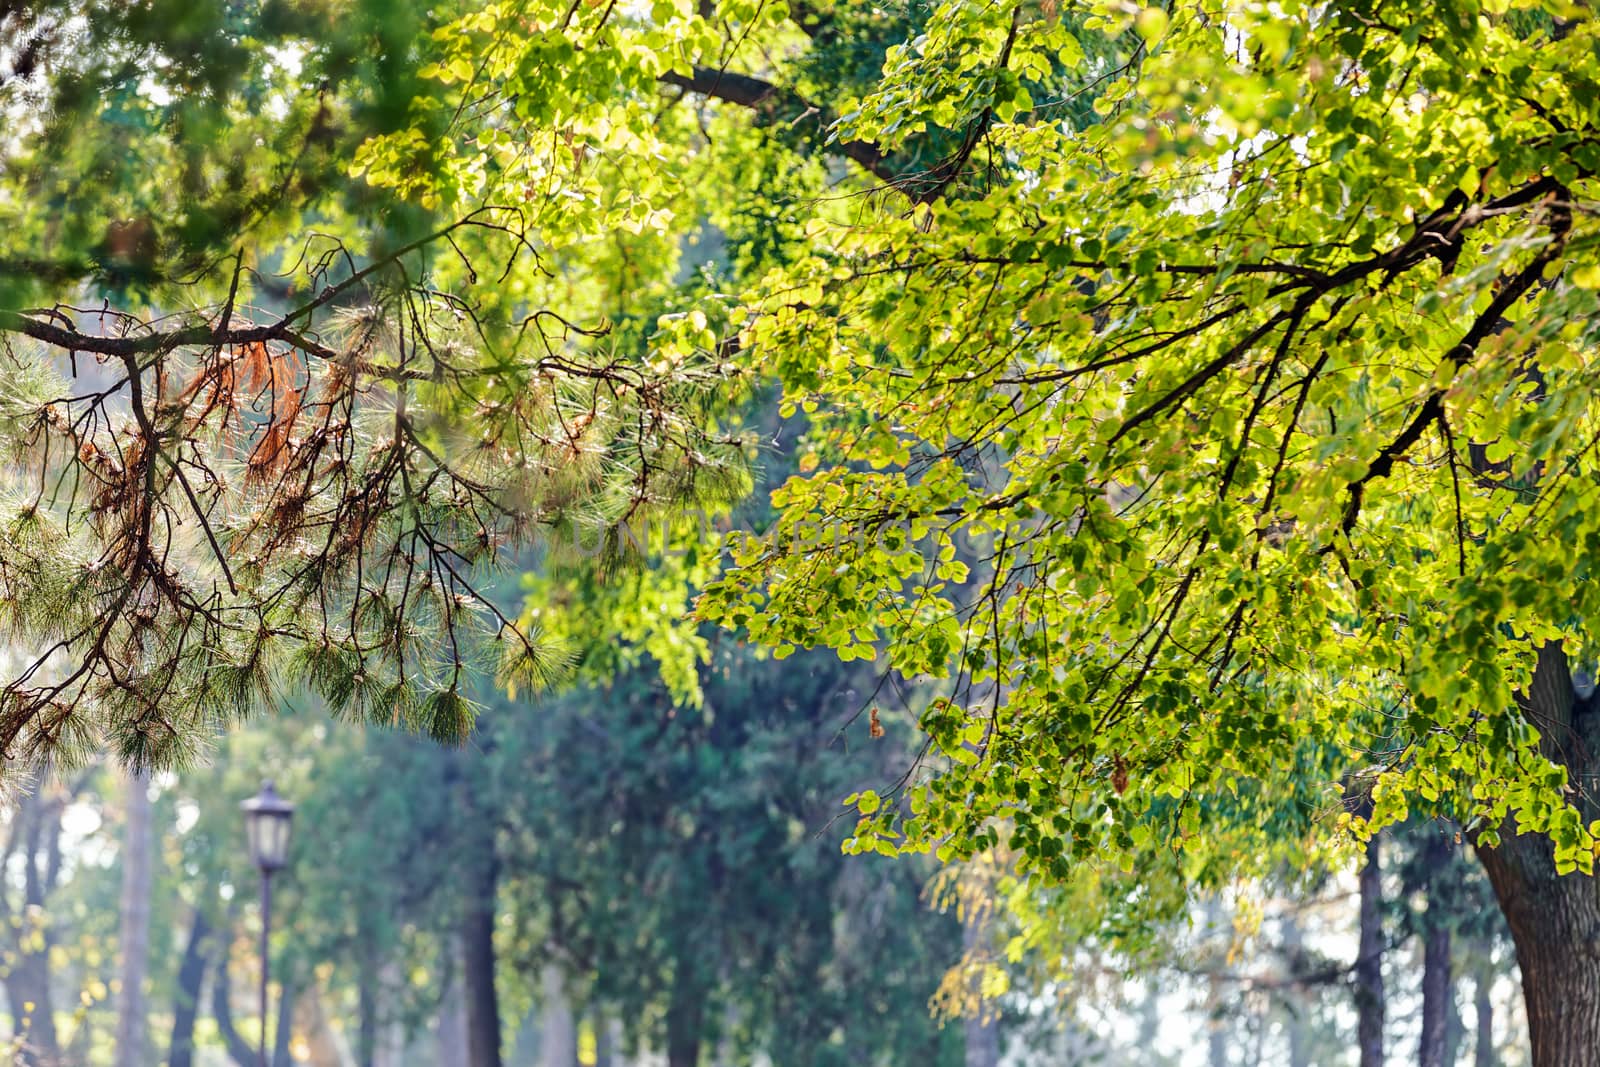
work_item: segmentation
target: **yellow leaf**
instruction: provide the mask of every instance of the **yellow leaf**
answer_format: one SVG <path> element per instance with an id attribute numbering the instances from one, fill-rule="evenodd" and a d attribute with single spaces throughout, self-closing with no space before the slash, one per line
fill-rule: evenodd
<path id="1" fill-rule="evenodd" d="M 1160 37 L 1166 30 L 1168 23 L 1168 15 L 1164 10 L 1158 7 L 1146 7 L 1136 17 L 1135 24 L 1136 30 L 1145 40 L 1150 41 Z"/>
<path id="2" fill-rule="evenodd" d="M 1571 283 L 1583 289 L 1600 289 L 1600 263 L 1591 263 L 1573 267 L 1569 276 Z"/>

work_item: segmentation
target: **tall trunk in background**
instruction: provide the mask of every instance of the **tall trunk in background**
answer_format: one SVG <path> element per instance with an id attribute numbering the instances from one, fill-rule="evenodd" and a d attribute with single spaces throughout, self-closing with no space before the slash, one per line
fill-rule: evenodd
<path id="1" fill-rule="evenodd" d="M 389 992 L 404 987 L 399 967 L 393 959 L 384 959 L 376 974 L 375 1007 L 378 1016 L 376 1046 L 371 1067 L 401 1067 L 408 1043 L 408 1035 L 402 1022 L 386 1010 Z M 464 1024 L 456 1026 L 456 1049 L 447 1056 L 441 1041 L 438 1055 L 433 1062 L 438 1067 L 464 1067 L 465 1053 Z M 455 1020 L 459 1023 L 463 1014 L 460 1002 L 459 982 L 452 976 L 439 1012 L 441 1026 L 447 1010 L 453 1008 Z M 446 975 L 453 975 L 457 967 L 446 967 Z M 456 951 L 451 942 L 450 951 Z M 459 951 L 454 956 L 459 961 Z"/>
<path id="2" fill-rule="evenodd" d="M 1305 1016 L 1310 1007 L 1303 998 L 1289 1006 L 1286 1012 L 1288 1017 L 1285 1022 L 1288 1042 L 1288 1058 L 1287 1067 L 1314 1067 L 1311 1055 L 1311 1040 Z"/>
<path id="3" fill-rule="evenodd" d="M 1288 1047 L 1288 1067 L 1312 1067 L 1311 1054 L 1311 1038 L 1308 1030 L 1307 1015 L 1310 1010 L 1310 1001 L 1300 980 L 1306 970 L 1303 934 L 1295 914 L 1287 913 L 1280 919 L 1281 947 L 1289 974 L 1296 980 L 1289 983 L 1283 993 L 1281 1004 Z"/>
<path id="4" fill-rule="evenodd" d="M 1207 1028 L 1207 1067 L 1228 1067 L 1228 1039 L 1226 1019 L 1220 1015 L 1221 1009 L 1219 994 L 1220 980 L 1213 976 L 1209 981 L 1210 988 L 1208 995 L 1208 1012 L 1210 1016 Z"/>
<path id="5" fill-rule="evenodd" d="M 433 1062 L 439 1067 L 468 1067 L 467 1029 L 465 1000 L 460 979 L 456 976 L 451 976 L 442 999 L 436 1029 L 437 1053 Z"/>
<path id="6" fill-rule="evenodd" d="M 1207 943 L 1220 942 L 1221 950 L 1211 949 L 1207 953 L 1212 960 L 1207 981 L 1206 1008 L 1207 1048 L 1206 1059 L 1207 1067 L 1228 1067 L 1228 1015 L 1224 1003 L 1222 980 L 1218 973 L 1227 949 L 1231 945 L 1232 933 L 1219 897 L 1213 895 L 1207 899 L 1204 914 L 1204 932 Z"/>
<path id="7" fill-rule="evenodd" d="M 1000 1056 L 998 1022 L 992 1013 L 985 1013 L 983 1004 L 979 1004 L 978 1011 L 963 1020 L 965 1046 L 964 1067 L 998 1067 Z M 989 911 L 986 902 L 981 903 L 973 900 L 979 890 L 963 891 L 964 902 L 962 920 L 964 959 L 971 960 L 977 957 L 985 947 L 988 936 L 987 922 Z"/>
<path id="8" fill-rule="evenodd" d="M 351 1057 L 344 1035 L 332 1025 L 319 983 L 312 979 L 306 986 L 295 1005 L 299 1031 L 303 1036 L 306 1050 L 305 1061 L 307 1067 L 350 1067 Z"/>
<path id="9" fill-rule="evenodd" d="M 355 1067 L 375 1067 L 379 1032 L 379 995 L 378 966 L 369 947 L 362 951 L 357 976 L 357 1012 L 358 1016 L 355 1055 Z"/>
<path id="10" fill-rule="evenodd" d="M 541 973 L 542 1000 L 539 1061 L 542 1067 L 578 1067 L 578 1036 L 570 1000 L 566 995 L 563 977 L 559 968 L 552 964 L 546 964 Z"/>
<path id="11" fill-rule="evenodd" d="M 1441 924 L 1429 927 L 1425 935 L 1424 954 L 1422 1022 L 1419 1052 L 1420 1067 L 1447 1067 L 1449 1021 L 1454 992 L 1451 970 L 1451 935 L 1448 926 Z"/>
<path id="12" fill-rule="evenodd" d="M 1516 835 L 1510 823 L 1499 829 L 1500 842 L 1490 848 L 1477 841 L 1477 851 L 1511 931 L 1521 972 L 1533 1067 L 1593 1067 L 1600 1046 L 1600 955 L 1591 946 L 1600 945 L 1600 880 L 1580 873 L 1558 875 L 1551 841 L 1542 834 Z M 1586 825 L 1600 817 L 1600 806 L 1588 786 L 1600 773 L 1600 707 L 1593 698 L 1579 699 L 1564 650 L 1555 643 L 1540 648 L 1531 687 L 1518 698 L 1526 718 L 1540 729 L 1540 754 L 1566 769 L 1573 794 L 1569 799 Z"/>
<path id="13" fill-rule="evenodd" d="M 1140 1003 L 1136 1036 L 1137 1048 L 1153 1048 L 1159 1039 L 1162 1017 L 1159 999 L 1158 987 L 1154 982 L 1148 983 Z"/>
<path id="14" fill-rule="evenodd" d="M 494 750 L 494 736 L 481 730 L 475 734 L 477 748 L 454 750 L 446 773 L 461 829 L 459 851 L 459 897 L 462 909 L 458 930 L 468 1067 L 503 1067 L 502 1030 L 496 980 L 497 962 L 494 935 L 498 902 L 499 862 L 495 813 L 482 792 L 490 783 L 490 769 L 481 757 Z"/>
<path id="15" fill-rule="evenodd" d="M 293 1011 L 298 995 L 297 983 L 293 975 L 281 979 L 278 992 L 276 1028 L 271 1057 L 272 1067 L 293 1067 L 291 1048 L 293 1029 Z"/>
<path id="16" fill-rule="evenodd" d="M 214 973 L 212 987 L 212 1016 L 229 1055 L 239 1067 L 260 1067 L 260 1054 L 258 1046 L 245 1038 L 237 1029 L 232 1014 L 232 988 L 226 953 L 221 953 Z"/>
<path id="17" fill-rule="evenodd" d="M 472 837 L 468 870 L 464 871 L 465 912 L 461 927 L 463 984 L 469 1067 L 501 1067 L 501 1032 L 496 983 L 496 964 L 494 934 L 498 871 L 492 831 L 481 823 L 481 817 L 473 813 L 470 817 L 481 824 L 467 831 Z"/>
<path id="18" fill-rule="evenodd" d="M 1382 921 L 1381 838 L 1376 835 L 1366 845 L 1366 855 L 1359 879 L 1359 943 L 1355 974 L 1356 979 L 1355 996 L 1358 1018 L 1358 1043 L 1360 1067 L 1383 1067 L 1385 996 L 1382 967 L 1384 943 Z"/>
<path id="19" fill-rule="evenodd" d="M 13 1033 L 24 1037 L 17 1062 L 23 1067 L 55 1064 L 62 1058 L 53 1009 L 50 955 L 54 937 L 44 905 L 59 880 L 61 865 L 61 815 L 71 796 L 56 790 L 46 797 L 43 783 L 19 798 L 12 816 L 7 851 L 15 848 L 22 858 L 22 899 L 15 908 L 0 885 L 0 898 L 4 898 L 4 917 L 12 929 L 10 944 L 12 955 L 3 977 L 12 1019 Z"/>
<path id="20" fill-rule="evenodd" d="M 187 943 L 177 976 L 173 1007 L 173 1025 L 169 1044 L 168 1067 L 192 1067 L 194 1056 L 194 1032 L 206 970 L 210 929 L 204 909 L 195 908 Z"/>
<path id="21" fill-rule="evenodd" d="M 696 965 L 681 966 L 684 958 L 680 955 L 680 968 L 674 980 L 667 1010 L 667 1067 L 699 1067 L 707 996 L 704 985 L 699 979 Z"/>
<path id="22" fill-rule="evenodd" d="M 376 983 L 370 975 L 364 973 L 358 983 L 358 1026 L 354 1059 L 356 1067 L 375 1067 L 378 1036 Z"/>
<path id="23" fill-rule="evenodd" d="M 60 1047 L 55 1025 L 50 986 L 50 976 L 46 952 L 30 951 L 21 952 L 5 978 L 8 1003 L 11 1009 L 13 1033 L 24 1035 L 18 1060 L 20 1067 L 54 1066 L 60 1059 Z"/>
<path id="24" fill-rule="evenodd" d="M 1446 897 L 1449 891 L 1444 882 L 1452 876 L 1450 839 L 1436 830 L 1429 838 L 1424 850 L 1424 861 L 1429 872 L 1427 909 L 1423 916 L 1424 959 L 1422 981 L 1422 1018 L 1419 1051 L 1419 1067 L 1447 1067 L 1448 1032 L 1454 999 L 1451 935 Z"/>
<path id="25" fill-rule="evenodd" d="M 530 1005 L 522 1019 L 509 1027 L 509 1039 L 503 1057 L 509 1064 L 520 1065 L 527 1064 L 536 1066 L 543 1063 L 541 1043 L 543 1034 L 538 1002 Z"/>
<path id="26" fill-rule="evenodd" d="M 151 877 L 153 838 L 148 773 L 127 773 L 124 792 L 125 824 L 122 857 L 122 881 L 120 915 L 120 955 L 115 1044 L 116 1067 L 146 1067 L 148 1062 L 147 1003 L 143 988 L 148 972 Z"/>
<path id="27" fill-rule="evenodd" d="M 1493 979 L 1493 971 L 1485 964 L 1479 967 L 1474 976 L 1475 1034 L 1474 1067 L 1498 1067 L 1499 1062 L 1494 1041 L 1494 1012 L 1491 994 Z"/>
<path id="28" fill-rule="evenodd" d="M 596 1053 L 594 1067 L 617 1067 L 617 1058 L 622 1042 L 619 1022 L 598 1011 L 594 1016 L 592 1022 L 596 1037 Z"/>
<path id="29" fill-rule="evenodd" d="M 1454 981 L 1452 985 L 1447 1005 L 1446 1033 L 1444 1063 L 1450 1067 L 1456 1067 L 1460 1060 L 1461 1051 L 1465 1036 L 1465 1026 L 1461 1011 L 1459 981 Z"/>

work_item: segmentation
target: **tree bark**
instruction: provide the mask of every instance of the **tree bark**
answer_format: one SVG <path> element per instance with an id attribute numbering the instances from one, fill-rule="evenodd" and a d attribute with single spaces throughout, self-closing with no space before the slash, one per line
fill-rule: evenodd
<path id="1" fill-rule="evenodd" d="M 1422 982 L 1422 1018 L 1419 1052 L 1419 1067 L 1446 1067 L 1450 1021 L 1454 1000 L 1451 935 L 1446 897 L 1449 889 L 1442 883 L 1450 877 L 1451 848 L 1449 838 L 1436 831 L 1429 838 L 1424 850 L 1424 860 L 1429 872 L 1427 909 L 1423 917 L 1424 960 Z"/>
<path id="2" fill-rule="evenodd" d="M 474 835 L 479 838 L 472 861 L 474 869 L 468 872 L 466 910 L 461 931 L 466 1023 L 469 1067 L 501 1067 L 501 1032 L 496 984 L 496 961 L 494 943 L 494 927 L 498 874 L 492 836 L 481 829 Z"/>
<path id="3" fill-rule="evenodd" d="M 179 968 L 174 996 L 173 1021 L 168 1059 L 169 1067 L 192 1067 L 194 1055 L 194 1029 L 199 1010 L 201 993 L 207 966 L 207 952 L 210 933 L 209 923 L 203 909 L 196 907 L 183 958 Z"/>
<path id="4" fill-rule="evenodd" d="M 1288 1067 L 1312 1067 L 1311 1044 L 1306 1015 L 1310 1008 L 1309 999 L 1299 981 L 1289 983 L 1283 993 L 1281 1004 L 1288 1047 Z M 1281 946 L 1289 974 L 1297 980 L 1306 970 L 1303 934 L 1296 917 L 1291 911 L 1280 919 Z"/>
<path id="5" fill-rule="evenodd" d="M 594 1067 L 617 1067 L 617 1056 L 622 1043 L 619 1023 L 615 1020 L 610 1018 L 602 1012 L 594 1014 L 593 1021 L 596 1038 L 596 1051 Z"/>
<path id="6" fill-rule="evenodd" d="M 691 975 L 680 973 L 675 979 L 667 1012 L 667 1053 L 668 1067 L 699 1067 L 705 1008 L 705 993 L 700 983 Z M 693 971 L 692 963 L 687 970 Z"/>
<path id="7" fill-rule="evenodd" d="M 20 955 L 5 979 L 7 994 L 13 1020 L 13 1032 L 24 1037 L 17 1062 L 23 1067 L 54 1067 L 60 1061 L 60 1048 L 54 1021 L 47 956 L 44 952 L 26 951 Z"/>
<path id="8" fill-rule="evenodd" d="M 1533 1067 L 1575 1067 L 1593 1064 L 1600 1045 L 1600 903 L 1594 878 L 1573 874 L 1562 877 L 1556 873 L 1552 847 L 1542 834 L 1510 838 L 1494 849 L 1479 850 L 1510 928 L 1521 973 Z"/>
<path id="9" fill-rule="evenodd" d="M 117 1067 L 147 1067 L 147 1004 L 143 989 L 148 970 L 151 877 L 153 845 L 148 773 L 127 773 L 124 793 L 126 825 L 123 844 L 120 937 L 121 954 L 115 1042 Z"/>
<path id="10" fill-rule="evenodd" d="M 465 1000 L 459 977 L 451 976 L 441 1003 L 436 1029 L 437 1051 L 435 1062 L 439 1067 L 469 1067 Z"/>
<path id="11" fill-rule="evenodd" d="M 275 1037 L 272 1054 L 272 1067 L 293 1067 L 293 1058 L 291 1052 L 291 1043 L 293 1031 L 293 1009 L 298 996 L 297 984 L 293 976 L 286 976 L 279 983 Z"/>
<path id="12" fill-rule="evenodd" d="M 17 1061 L 24 1067 L 52 1067 L 61 1060 L 61 1050 L 55 1025 L 49 956 L 55 939 L 45 911 L 46 900 L 56 886 L 60 871 L 60 819 L 67 799 L 59 795 L 45 798 L 43 784 L 37 785 L 33 791 L 20 797 L 12 817 L 11 838 L 7 844 L 7 857 L 20 842 L 23 873 L 22 907 L 13 910 L 8 903 L 5 915 L 13 925 L 11 947 L 15 954 L 4 980 L 13 1023 L 13 1032 L 23 1038 Z"/>
<path id="13" fill-rule="evenodd" d="M 1220 978 L 1214 975 L 1209 978 L 1206 1002 L 1206 1067 L 1229 1067 L 1229 1043 L 1230 1019 L 1222 1002 Z"/>
<path id="14" fill-rule="evenodd" d="M 403 986 L 398 964 L 392 959 L 385 959 L 379 967 L 376 978 L 377 1040 L 372 1067 L 402 1067 L 408 1040 L 405 1028 L 387 1009 L 391 992 Z M 465 1056 L 464 1024 L 456 1029 L 457 1041 L 454 1050 L 447 1056 L 441 1041 L 435 1067 L 463 1067 Z M 459 982 L 451 977 L 440 1011 L 441 1022 L 449 1009 L 453 1009 L 459 1023 L 462 1013 Z M 454 953 L 456 946 L 451 940 L 448 949 Z M 447 975 L 454 971 L 455 967 L 446 967 Z"/>
<path id="15" fill-rule="evenodd" d="M 374 1067 L 378 1038 L 378 992 L 377 969 L 372 960 L 370 952 L 364 954 L 359 970 L 357 984 L 357 997 L 358 1027 L 355 1057 L 356 1067 Z"/>
<path id="16" fill-rule="evenodd" d="M 985 1015 L 985 1005 L 979 1002 L 976 1012 L 964 1018 L 964 1067 L 998 1067 L 1000 1055 L 998 1025 L 997 1020 L 992 1013 Z M 962 927 L 964 958 L 970 960 L 977 958 L 983 951 L 988 936 L 987 925 L 988 908 L 969 902 L 964 909 Z"/>
<path id="17" fill-rule="evenodd" d="M 695 67 L 689 76 L 670 71 L 659 76 L 661 81 L 700 95 L 708 96 L 751 109 L 756 113 L 758 124 L 766 117 L 769 125 L 792 126 L 809 117 L 818 122 L 818 129 L 825 129 L 829 121 L 821 110 L 791 92 L 760 79 L 710 67 Z M 852 140 L 831 145 L 831 150 L 840 152 L 882 180 L 891 181 L 901 177 L 893 164 L 875 144 Z"/>
<path id="18" fill-rule="evenodd" d="M 564 981 L 560 969 L 552 964 L 546 964 L 541 973 L 542 1001 L 540 1036 L 540 1062 L 543 1067 L 578 1067 L 578 1036 L 570 1000 L 566 997 Z"/>
<path id="19" fill-rule="evenodd" d="M 1422 981 L 1423 1006 L 1419 1058 L 1420 1067 L 1446 1067 L 1450 1005 L 1453 999 L 1453 984 L 1451 976 L 1451 936 L 1449 928 L 1441 924 L 1430 925 L 1424 939 L 1424 971 Z"/>
<path id="20" fill-rule="evenodd" d="M 1358 1043 L 1360 1067 L 1383 1067 L 1384 1028 L 1386 1003 L 1382 968 L 1383 956 L 1381 844 L 1376 834 L 1366 845 L 1366 859 L 1359 876 L 1359 945 L 1355 973 L 1355 997 L 1358 1016 Z"/>
<path id="21" fill-rule="evenodd" d="M 351 1067 L 352 1057 L 342 1033 L 336 1030 L 330 1020 L 320 984 L 313 978 L 298 998 L 295 1008 L 299 1032 L 304 1036 L 307 1067 Z"/>
<path id="22" fill-rule="evenodd" d="M 1491 994 L 1493 974 L 1486 965 L 1478 971 L 1474 979 L 1475 1029 L 1474 1067 L 1498 1067 L 1498 1058 L 1494 1041 L 1494 1014 Z"/>
<path id="23" fill-rule="evenodd" d="M 218 961 L 212 985 L 212 1012 L 215 1023 L 229 1055 L 239 1067 L 260 1067 L 260 1054 L 258 1049 L 238 1032 L 232 1014 L 232 990 L 227 958 L 225 952 Z"/>
<path id="24" fill-rule="evenodd" d="M 1451 992 L 1447 1005 L 1447 1012 L 1444 1063 L 1450 1067 L 1456 1067 L 1460 1060 L 1461 1051 L 1465 1037 L 1465 1025 L 1461 1010 L 1459 980 L 1452 983 Z"/>
<path id="25" fill-rule="evenodd" d="M 1600 882 L 1590 875 L 1556 873 L 1553 845 L 1541 834 L 1516 835 L 1509 824 L 1500 829 L 1500 842 L 1492 848 L 1478 844 L 1477 850 L 1511 932 L 1519 965 L 1530 1038 L 1532 1067 L 1576 1067 L 1595 1064 L 1600 1044 Z M 1530 691 L 1518 697 L 1525 715 L 1539 728 L 1541 753 L 1567 769 L 1570 783 L 1577 789 L 1574 800 L 1585 823 L 1600 817 L 1600 810 L 1586 788 L 1600 769 L 1600 717 L 1591 701 L 1578 699 L 1564 650 L 1555 643 L 1541 647 Z"/>

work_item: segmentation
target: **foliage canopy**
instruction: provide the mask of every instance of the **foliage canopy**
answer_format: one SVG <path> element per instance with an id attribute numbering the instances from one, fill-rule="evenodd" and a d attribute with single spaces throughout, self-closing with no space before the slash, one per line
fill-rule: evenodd
<path id="1" fill-rule="evenodd" d="M 946 4 L 921 38 L 889 50 L 883 81 L 840 120 L 839 135 L 872 143 L 890 158 L 933 123 L 968 131 L 931 192 L 925 182 L 811 224 L 812 254 L 765 279 L 741 339 L 784 379 L 787 404 L 810 415 L 817 470 L 781 488 L 776 526 L 735 544 L 735 569 L 700 601 L 700 610 L 778 648 L 825 645 L 931 681 L 922 723 L 939 751 L 936 774 L 887 803 L 867 794 L 854 847 L 964 855 L 1007 838 L 1029 867 L 1060 879 L 1082 864 L 1178 870 L 1199 880 L 1332 840 L 1345 785 L 1371 795 L 1378 824 L 1416 808 L 1457 815 L 1489 846 L 1504 824 L 1552 836 L 1558 869 L 1592 871 L 1599 825 L 1565 794 L 1582 786 L 1550 758 L 1569 724 L 1538 720 L 1524 700 L 1541 647 L 1592 648 L 1596 435 L 1591 405 L 1596 298 L 1592 19 L 1565 6 L 1349 3 L 1036 10 L 1024 5 Z M 1090 114 L 1060 112 L 1089 90 Z"/>
<path id="2" fill-rule="evenodd" d="M 1599 830 L 1551 753 L 1571 723 L 1538 720 L 1526 696 L 1539 654 L 1587 656 L 1598 605 L 1594 375 L 1597 28 L 1586 9 L 1542 3 L 971 3 L 880 10 L 854 5 L 522 2 L 439 6 L 272 4 L 170 41 L 112 8 L 66 6 L 12 31 L 86 34 L 43 80 L 51 117 L 5 168 L 8 370 L 0 401 L 4 438 L 21 454 L 0 562 L 10 634 L 42 651 L 7 691 L 0 738 L 17 758 L 108 735 L 134 762 L 172 760 L 215 719 L 267 696 L 290 660 L 333 702 L 463 737 L 467 618 L 503 646 L 502 677 L 544 681 L 554 659 L 532 610 L 517 618 L 481 595 L 481 570 L 544 526 L 604 530 L 633 515 L 737 496 L 748 445 L 723 429 L 749 381 L 772 374 L 809 426 L 803 472 L 775 492 L 772 525 L 731 539 L 731 568 L 701 596 L 698 612 L 776 650 L 827 646 L 905 677 L 935 751 L 892 797 L 862 792 L 854 848 L 967 855 L 1007 837 L 1028 869 L 1062 879 L 1083 863 L 1205 878 L 1329 842 L 1344 787 L 1358 781 L 1379 824 L 1416 809 L 1449 811 L 1491 846 L 1504 825 L 1550 834 L 1561 869 L 1592 871 Z M 753 224 L 728 209 L 723 190 L 772 214 L 725 271 L 686 261 L 685 238 Z M 40 191 L 93 182 L 53 223 Z M 79 302 L 92 285 L 122 309 Z M 741 159 L 778 185 L 751 188 Z"/>

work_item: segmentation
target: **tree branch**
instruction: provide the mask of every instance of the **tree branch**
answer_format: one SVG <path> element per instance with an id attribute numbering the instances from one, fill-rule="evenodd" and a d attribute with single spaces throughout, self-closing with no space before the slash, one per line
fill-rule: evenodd
<path id="1" fill-rule="evenodd" d="M 63 350 L 125 358 L 186 346 L 241 345 L 274 341 L 285 342 L 306 353 L 326 359 L 336 358 L 335 351 L 292 330 L 283 322 L 265 326 L 219 329 L 206 325 L 198 325 L 171 330 L 124 336 L 91 335 L 68 329 L 13 311 L 0 310 L 0 332 L 21 334 Z"/>
<path id="2" fill-rule="evenodd" d="M 671 71 L 660 76 L 661 82 L 682 88 L 689 92 L 753 109 L 769 124 L 789 114 L 795 115 L 791 123 L 814 114 L 824 130 L 832 121 L 823 111 L 797 94 L 762 79 L 708 67 L 696 66 L 691 77 Z M 873 143 L 861 141 L 840 141 L 830 146 L 885 182 L 895 182 L 903 177 L 883 152 Z"/>

